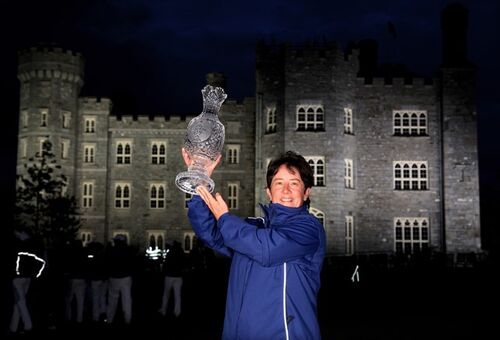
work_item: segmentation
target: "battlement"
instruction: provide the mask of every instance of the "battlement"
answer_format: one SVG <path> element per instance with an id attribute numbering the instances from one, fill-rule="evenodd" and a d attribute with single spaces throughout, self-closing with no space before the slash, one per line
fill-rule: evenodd
<path id="1" fill-rule="evenodd" d="M 124 115 L 120 116 L 110 116 L 110 125 L 112 128 L 123 129 L 159 129 L 163 128 L 180 129 L 185 129 L 188 121 L 195 117 L 195 115 L 184 116 L 178 115 L 165 116 L 163 115 Z"/>
<path id="2" fill-rule="evenodd" d="M 359 77 L 355 79 L 357 80 L 358 85 L 368 87 L 391 87 L 410 88 L 433 87 L 437 84 L 433 78 L 428 78 L 416 77 L 412 78 L 394 77 L 393 78 L 387 77 L 379 77 L 369 78 Z"/>
<path id="3" fill-rule="evenodd" d="M 56 62 L 67 63 L 75 65 L 81 64 L 84 60 L 84 59 L 81 53 L 70 50 L 65 49 L 58 47 L 43 47 L 40 46 L 36 47 L 32 47 L 27 49 L 23 49 L 18 51 L 18 62 L 20 65 L 25 63 L 34 62 Z"/>
<path id="4" fill-rule="evenodd" d="M 84 57 L 79 53 L 57 47 L 48 46 L 50 47 L 33 47 L 18 51 L 18 77 L 20 81 L 26 81 L 32 79 L 60 79 L 83 84 Z"/>
<path id="5" fill-rule="evenodd" d="M 109 98 L 103 97 L 83 97 L 79 98 L 79 107 L 84 111 L 104 111 L 111 112 L 112 106 L 112 102 Z"/>

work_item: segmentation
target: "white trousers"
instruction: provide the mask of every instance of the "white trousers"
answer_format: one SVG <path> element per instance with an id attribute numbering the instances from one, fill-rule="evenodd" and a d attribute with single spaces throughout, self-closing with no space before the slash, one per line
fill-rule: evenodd
<path id="1" fill-rule="evenodd" d="M 161 308 L 160 309 L 161 314 L 165 315 L 167 309 L 170 296 L 172 289 L 174 293 L 174 315 L 179 316 L 181 312 L 181 290 L 183 283 L 182 277 L 173 277 L 165 276 L 164 283 L 164 288 Z"/>
<path id="2" fill-rule="evenodd" d="M 14 303 L 12 315 L 10 325 L 10 331 L 15 333 L 18 329 L 19 321 L 22 320 L 25 332 L 32 329 L 32 322 L 30 314 L 27 305 L 26 298 L 31 282 L 31 278 L 23 277 L 15 277 L 12 282 L 14 299 Z"/>
<path id="3" fill-rule="evenodd" d="M 107 296 L 107 286 L 108 284 L 106 280 L 92 280 L 91 283 L 92 307 L 92 320 L 96 322 L 100 321 L 101 315 L 106 313 L 107 311 L 106 294 Z"/>
<path id="4" fill-rule="evenodd" d="M 109 322 L 113 322 L 115 317 L 116 312 L 119 298 L 121 295 L 121 302 L 125 324 L 129 324 L 131 322 L 132 314 L 132 300 L 131 291 L 132 281 L 132 277 L 128 277 L 120 278 L 109 278 L 108 304 L 107 315 Z"/>
<path id="5" fill-rule="evenodd" d="M 83 319 L 84 307 L 85 293 L 87 284 L 85 279 L 69 279 L 68 283 L 69 285 L 66 296 L 65 303 L 65 321 L 72 321 L 72 302 L 74 298 L 76 301 L 76 323 L 82 323 Z"/>

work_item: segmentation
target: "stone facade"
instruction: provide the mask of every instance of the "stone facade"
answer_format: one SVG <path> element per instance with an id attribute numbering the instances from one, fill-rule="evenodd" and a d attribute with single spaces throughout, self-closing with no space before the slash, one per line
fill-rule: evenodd
<path id="1" fill-rule="evenodd" d="M 363 46 L 344 52 L 335 44 L 312 44 L 298 47 L 284 44 L 259 45 L 257 49 L 256 74 L 256 134 L 256 201 L 264 201 L 265 167 L 267 161 L 285 150 L 294 150 L 302 154 L 314 165 L 317 159 L 321 159 L 322 185 L 314 187 L 311 199 L 313 212 L 323 220 L 328 240 L 328 251 L 335 254 L 413 252 L 423 249 L 448 252 L 480 252 L 479 194 L 477 152 L 477 128 L 474 98 L 475 72 L 465 55 L 466 49 L 448 41 L 465 43 L 464 9 L 455 5 L 443 11 L 444 33 L 444 45 L 456 49 L 455 53 L 445 53 L 448 57 L 437 76 L 432 79 L 424 79 L 406 74 L 398 76 L 373 68 L 376 62 L 369 59 L 371 50 L 363 50 Z M 408 170 L 400 169 L 401 186 L 408 182 L 408 188 L 397 187 L 397 163 L 410 166 Z M 352 162 L 351 179 L 346 179 L 346 160 Z M 408 118 L 397 121 L 397 112 L 408 114 Z M 413 120 L 412 113 L 419 117 L 422 113 L 425 121 Z M 412 131 L 412 127 L 425 127 L 425 132 Z M 315 116 L 317 107 L 321 108 L 321 116 Z M 408 133 L 397 132 L 398 128 L 406 128 Z M 352 120 L 350 126 L 346 127 L 346 119 Z M 422 174 L 425 183 L 419 187 Z M 346 117 L 346 110 L 351 112 L 350 118 Z M 301 115 L 300 108 L 304 108 L 306 112 Z"/>
<path id="2" fill-rule="evenodd" d="M 193 234 L 187 218 L 186 195 L 175 187 L 174 181 L 176 174 L 185 169 L 180 153 L 188 121 L 199 113 L 186 117 L 173 116 L 169 117 L 126 116 L 118 117 L 111 115 L 112 103 L 106 98 L 78 97 L 83 83 L 83 58 L 78 54 L 60 49 L 34 48 L 19 53 L 19 78 L 21 85 L 19 140 L 17 171 L 22 174 L 26 162 L 38 151 L 42 140 L 49 139 L 53 145 L 53 151 L 62 167 L 61 171 L 68 177 L 68 193 L 77 197 L 84 222 L 80 232 L 84 241 L 94 240 L 107 241 L 117 234 L 125 234 L 133 244 L 142 248 L 175 240 L 180 241 L 188 250 L 192 243 Z M 226 127 L 225 153 L 229 146 L 237 150 L 238 162 L 229 164 L 229 157 L 225 156 L 214 177 L 217 190 L 227 197 L 229 184 L 236 185 L 238 198 L 237 206 L 231 212 L 243 216 L 253 215 L 254 209 L 254 179 L 247 169 L 254 169 L 254 155 L 255 123 L 254 100 L 250 98 L 240 103 L 230 99 L 226 100 L 220 111 L 220 119 Z M 128 190 L 128 207 L 116 207 L 118 185 Z M 119 143 L 130 146 L 130 162 L 118 162 L 118 147 Z M 153 161 L 153 144 L 165 146 L 164 161 Z M 164 194 L 157 193 L 156 207 L 152 207 L 150 201 L 152 186 L 163 189 Z M 209 74 L 207 79 L 213 83 L 214 74 Z"/>
<path id="3" fill-rule="evenodd" d="M 298 47 L 284 44 L 258 44 L 256 56 L 256 97 L 239 102 L 228 100 L 223 104 L 220 117 L 226 128 L 225 152 L 230 148 L 236 149 L 240 161 L 230 165 L 228 154 L 214 175 L 217 189 L 228 199 L 230 186 L 237 189 L 238 205 L 232 212 L 243 217 L 259 213 L 257 203 L 267 201 L 265 171 L 268 160 L 287 150 L 294 150 L 305 156 L 315 166 L 317 185 L 313 188 L 311 211 L 322 220 L 327 233 L 328 252 L 333 254 L 413 252 L 426 249 L 443 252 L 480 252 L 479 186 L 478 177 L 474 69 L 467 61 L 462 48 L 456 53 L 448 53 L 438 75 L 431 79 L 405 75 L 385 74 L 369 67 L 375 65 L 361 45 L 344 51 L 333 43 Z M 133 244 L 145 247 L 155 242 L 179 240 L 189 249 L 192 233 L 186 216 L 185 195 L 174 186 L 175 175 L 184 168 L 180 154 L 184 134 L 190 117 L 111 117 L 111 100 L 78 96 L 83 80 L 83 59 L 80 55 L 59 49 L 32 49 L 19 53 L 19 77 L 21 88 L 18 171 L 22 171 L 28 155 L 35 154 L 42 138 L 52 139 L 56 153 L 62 156 L 64 143 L 69 149 L 61 160 L 63 170 L 69 178 L 69 191 L 79 199 L 85 223 L 81 230 L 83 237 L 106 241 L 117 233 L 127 234 Z M 164 189 L 164 208 L 151 208 L 152 187 Z M 165 162 L 153 162 L 153 145 L 165 145 Z M 117 187 L 128 190 L 128 207 L 117 206 Z M 130 148 L 130 164 L 118 160 L 119 145 Z M 462 7 L 443 12 L 444 19 L 464 16 Z M 209 74 L 209 82 L 224 82 L 222 75 Z M 49 114 L 47 124 L 40 124 L 43 110 Z M 84 197 L 93 199 L 90 207 L 84 207 Z M 444 47 L 450 34 L 457 33 L 453 29 L 444 35 Z"/>

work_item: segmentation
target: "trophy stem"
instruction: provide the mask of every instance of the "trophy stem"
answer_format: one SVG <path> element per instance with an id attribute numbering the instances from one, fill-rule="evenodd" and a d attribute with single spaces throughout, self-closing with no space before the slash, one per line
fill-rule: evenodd
<path id="1" fill-rule="evenodd" d="M 188 170 L 180 173 L 176 177 L 176 184 L 179 189 L 186 193 L 194 195 L 198 195 L 196 188 L 201 185 L 206 187 L 209 192 L 211 192 L 214 190 L 215 184 L 213 180 L 209 177 L 206 168 L 206 166 L 210 164 L 211 160 L 205 157 L 198 155 L 192 156 L 193 162 L 189 167 Z"/>

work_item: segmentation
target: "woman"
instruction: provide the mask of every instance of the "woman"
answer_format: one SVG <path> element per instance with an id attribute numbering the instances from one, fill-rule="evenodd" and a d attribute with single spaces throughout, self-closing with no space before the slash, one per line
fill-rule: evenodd
<path id="1" fill-rule="evenodd" d="M 269 163 L 267 171 L 267 195 L 272 203 L 262 207 L 265 217 L 241 219 L 229 213 L 227 205 L 219 193 L 213 197 L 203 186 L 197 189 L 199 196 L 195 196 L 188 204 L 188 215 L 195 233 L 208 246 L 222 254 L 232 257 L 223 334 L 223 339 L 320 339 L 320 333 L 317 317 L 317 295 L 320 285 L 320 273 L 325 251 L 325 233 L 320 221 L 308 212 L 309 198 L 313 181 L 312 169 L 303 157 L 290 151 Z M 188 167 L 191 162 L 188 154 L 183 149 L 183 157 Z M 220 160 L 220 156 L 208 171 L 210 175 Z"/>

